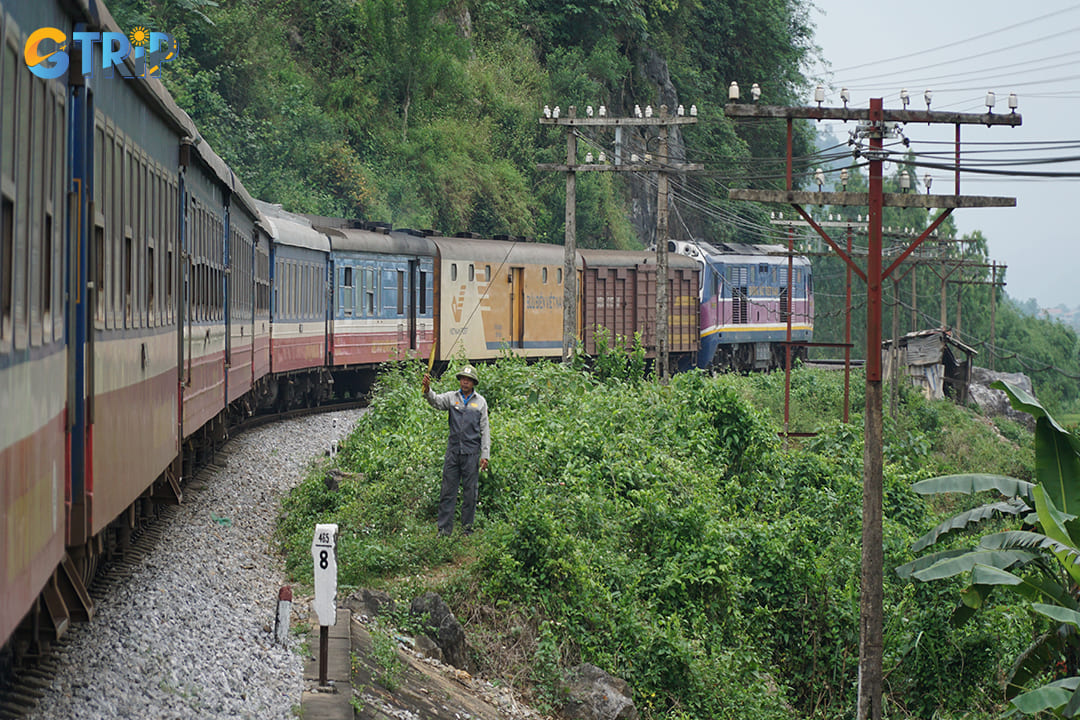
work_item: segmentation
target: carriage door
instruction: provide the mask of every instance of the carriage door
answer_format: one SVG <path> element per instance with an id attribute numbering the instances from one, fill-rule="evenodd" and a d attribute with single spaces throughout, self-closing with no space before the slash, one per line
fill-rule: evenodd
<path id="1" fill-rule="evenodd" d="M 510 319 L 510 337 L 511 347 L 518 348 L 524 348 L 524 267 L 511 267 L 508 280 L 510 284 L 509 295 Z"/>
<path id="2" fill-rule="evenodd" d="M 418 294 L 424 292 L 423 282 L 417 283 L 418 273 L 418 260 L 408 260 L 408 275 L 407 279 L 408 289 L 408 324 L 409 348 L 413 350 L 417 349 L 417 316 Z M 419 272 L 419 277 L 423 279 L 423 274 Z"/>

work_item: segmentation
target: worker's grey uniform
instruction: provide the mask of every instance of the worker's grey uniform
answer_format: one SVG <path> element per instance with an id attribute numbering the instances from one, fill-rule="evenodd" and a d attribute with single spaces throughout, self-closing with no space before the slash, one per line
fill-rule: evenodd
<path id="1" fill-rule="evenodd" d="M 454 514 L 459 484 L 463 487 L 461 522 L 466 531 L 470 530 L 474 520 L 478 493 L 479 461 L 490 457 L 490 436 L 486 400 L 474 390 L 466 401 L 460 390 L 438 394 L 429 390 L 425 396 L 430 405 L 436 409 L 448 411 L 449 433 L 447 449 L 445 454 L 437 526 L 441 534 L 449 535 L 453 529 Z"/>

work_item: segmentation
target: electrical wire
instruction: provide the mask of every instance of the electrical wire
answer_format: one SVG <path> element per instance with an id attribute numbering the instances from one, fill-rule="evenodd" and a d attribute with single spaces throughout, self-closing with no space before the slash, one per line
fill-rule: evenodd
<path id="1" fill-rule="evenodd" d="M 1080 8 L 1080 3 L 1066 8 L 990 31 L 935 47 L 867 63 L 847 67 L 834 71 L 841 72 L 883 64 L 920 56 L 946 49 L 952 49 L 958 46 L 1041 21 L 1071 12 Z"/>

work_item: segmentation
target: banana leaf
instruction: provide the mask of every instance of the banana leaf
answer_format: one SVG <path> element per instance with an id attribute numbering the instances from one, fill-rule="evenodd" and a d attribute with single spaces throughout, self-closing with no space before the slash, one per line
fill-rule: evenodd
<path id="1" fill-rule="evenodd" d="M 1036 461 L 1036 475 L 1039 484 L 1045 488 L 1055 507 L 1074 518 L 1067 524 L 1070 534 L 1080 533 L 1080 521 L 1075 520 L 1080 514 L 1080 439 L 1067 431 L 1046 411 L 1036 399 L 1022 389 L 1008 383 L 998 381 L 990 385 L 1007 393 L 1013 408 L 1032 414 L 1036 419 L 1035 443 Z"/>
<path id="2" fill-rule="evenodd" d="M 959 514 L 941 523 L 917 540 L 912 547 L 913 552 L 918 552 L 934 544 L 942 538 L 992 518 L 1007 515 L 1015 516 L 1030 513 L 1033 509 L 1025 502 L 1017 496 L 1005 501 L 984 505 Z"/>
<path id="3" fill-rule="evenodd" d="M 1024 565 L 1035 559 L 1037 555 L 1033 553 L 1020 550 L 972 550 L 958 556 L 940 560 L 929 567 L 910 574 L 915 580 L 928 581 L 950 577 L 971 571 L 976 564 L 985 565 L 999 569 L 1004 570 Z"/>
<path id="4" fill-rule="evenodd" d="M 930 567 L 936 563 L 944 559 L 957 557 L 971 552 L 971 549 L 963 548 L 932 553 L 900 566 L 895 569 L 896 574 L 901 578 L 906 580 L 911 578 L 913 573 Z"/>
<path id="5" fill-rule="evenodd" d="M 1042 603 L 1032 603 L 1032 609 L 1041 614 L 1051 619 L 1061 623 L 1067 623 L 1075 627 L 1080 631 L 1080 612 L 1072 609 L 1059 606 Z"/>
<path id="6" fill-rule="evenodd" d="M 967 473 L 935 477 L 914 483 L 911 489 L 921 495 L 951 493 L 972 494 L 991 490 L 995 490 L 1007 497 L 1020 497 L 1032 501 L 1031 490 L 1033 483 L 1008 476 L 982 473 Z"/>
<path id="7" fill-rule="evenodd" d="M 1045 711 L 1051 711 L 1066 705 L 1070 700 L 1074 692 L 1080 684 L 1080 678 L 1075 676 L 1052 682 L 1037 689 L 1013 698 L 1012 703 L 1022 712 L 1029 714 L 1034 714 Z"/>

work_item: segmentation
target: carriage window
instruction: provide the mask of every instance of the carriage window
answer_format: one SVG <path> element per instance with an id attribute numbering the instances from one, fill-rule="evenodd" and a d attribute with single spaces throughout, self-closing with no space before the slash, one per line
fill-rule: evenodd
<path id="1" fill-rule="evenodd" d="M 132 274 L 131 270 L 132 258 L 132 238 L 129 236 L 124 238 L 124 246 L 122 272 L 122 282 L 125 306 L 125 319 L 130 322 L 132 318 Z"/>
<path id="2" fill-rule="evenodd" d="M 146 280 L 147 285 L 146 300 L 146 308 L 151 320 L 155 320 L 154 313 L 155 289 L 154 247 L 147 247 L 146 266 L 147 275 Z M 148 326 L 154 322 L 147 322 Z"/>
<path id="3" fill-rule="evenodd" d="M 353 298 L 353 267 L 343 267 L 342 294 L 338 305 L 345 315 L 352 315 L 354 303 Z"/>
<path id="4" fill-rule="evenodd" d="M 0 207 L 0 263 L 0 338 L 8 338 L 11 333 L 13 290 L 13 218 L 14 208 L 12 202 L 4 198 Z"/>
<path id="5" fill-rule="evenodd" d="M 563 280 L 563 269 L 558 267 L 556 277 L 557 284 L 562 284 Z"/>
<path id="6" fill-rule="evenodd" d="M 365 290 L 366 298 L 366 314 L 370 316 L 375 314 L 376 308 L 375 300 L 377 295 L 376 280 L 376 274 L 374 268 L 370 268 L 365 272 L 367 273 Z"/>
<path id="7" fill-rule="evenodd" d="M 52 267 L 53 251 L 53 221 L 51 213 L 45 216 L 45 224 L 42 253 L 42 314 L 47 331 L 51 325 L 52 301 L 52 277 L 53 271 Z"/>
<path id="8" fill-rule="evenodd" d="M 427 309 L 426 296 L 427 283 L 426 278 L 426 274 L 422 269 L 418 274 L 418 284 L 419 306 L 418 312 L 422 315 L 426 313 Z"/>
<path id="9" fill-rule="evenodd" d="M 404 314 L 405 284 L 405 272 L 401 270 L 397 270 L 397 312 L 399 315 Z M 470 274 L 472 274 L 472 267 L 470 264 Z"/>
<path id="10" fill-rule="evenodd" d="M 4 49 L 2 82 L 0 82 L 0 104 L 2 108 L 0 118 L 0 128 L 4 134 L 0 142 L 0 155 L 2 174 L 10 178 L 14 176 L 16 140 L 15 112 L 16 102 L 16 90 L 18 59 L 16 51 L 11 45 L 5 44 Z"/>
<path id="11" fill-rule="evenodd" d="M 105 244 L 103 227 L 98 224 L 95 228 L 94 243 L 95 260 L 94 265 L 94 292 L 96 299 L 96 309 L 95 316 L 97 328 L 104 328 L 105 307 L 104 298 L 104 283 L 105 263 L 104 250 Z"/>
<path id="12" fill-rule="evenodd" d="M 171 322 L 172 318 L 173 284 L 174 265 L 173 264 L 173 253 L 170 249 L 167 254 L 166 280 L 166 300 L 168 320 Z"/>
<path id="13" fill-rule="evenodd" d="M 548 268 L 543 266 L 541 276 L 542 274 L 542 283 L 547 284 L 548 280 Z"/>
<path id="14" fill-rule="evenodd" d="M 475 281 L 475 269 L 474 265 L 470 263 L 469 266 L 469 281 L 471 282 Z"/>
<path id="15" fill-rule="evenodd" d="M 490 264 L 485 265 L 485 274 L 484 278 L 486 282 L 491 282 L 492 277 L 492 273 Z"/>
<path id="16" fill-rule="evenodd" d="M 42 292 L 42 247 L 34 236 L 40 233 L 40 219 L 43 213 L 43 202 L 42 183 L 44 174 L 45 158 L 43 131 L 48 131 L 45 118 L 45 83 L 34 79 L 31 83 L 31 134 L 30 157 L 35 160 L 31 163 L 30 184 L 26 187 L 31 204 L 31 208 L 29 221 L 31 236 L 29 251 L 29 273 L 31 333 L 31 343 L 36 346 L 42 343 Z"/>
<path id="17" fill-rule="evenodd" d="M 451 263 L 451 281 L 457 281 L 457 267 L 456 263 Z"/>

